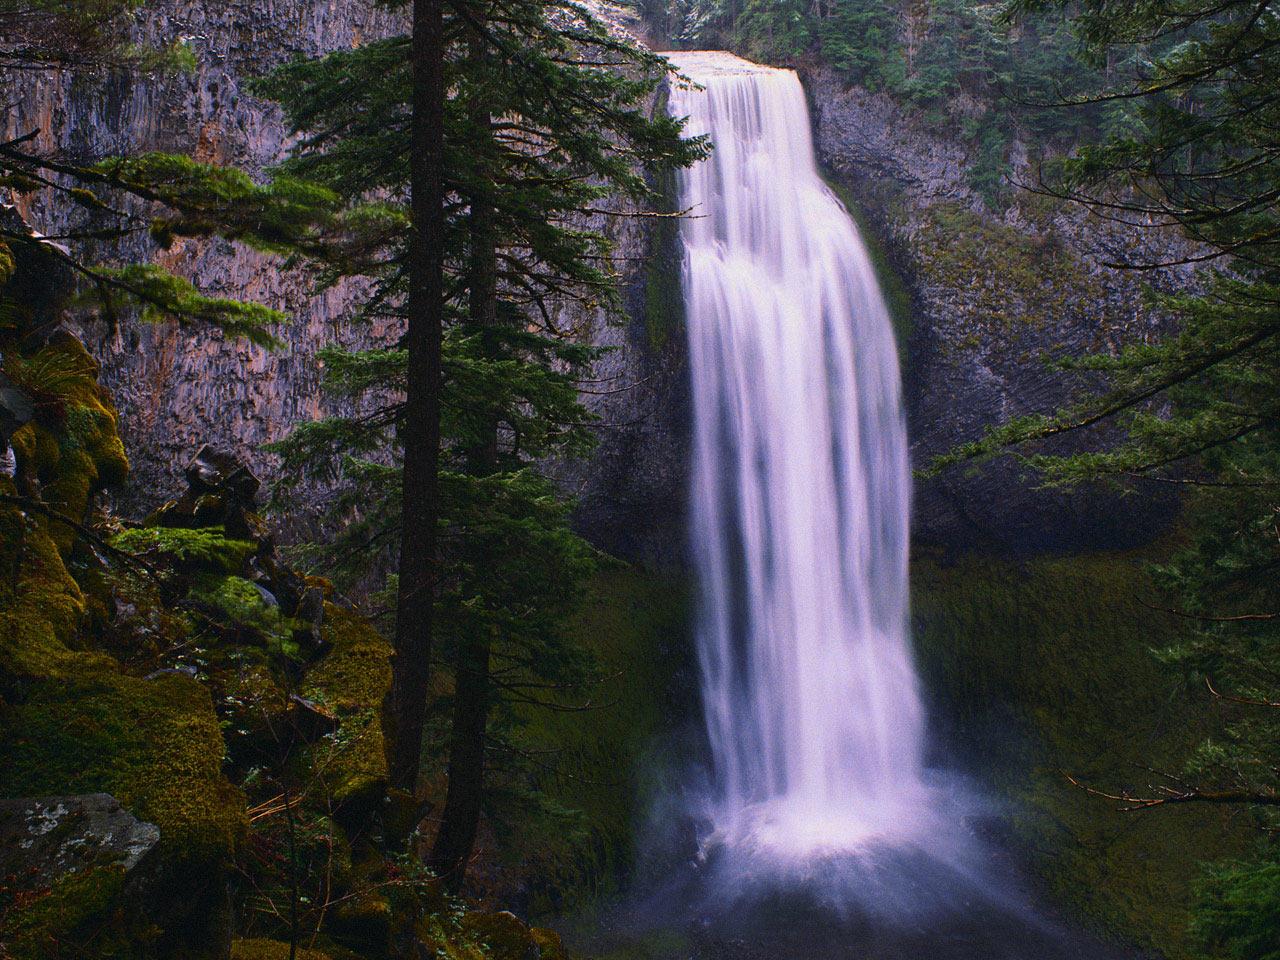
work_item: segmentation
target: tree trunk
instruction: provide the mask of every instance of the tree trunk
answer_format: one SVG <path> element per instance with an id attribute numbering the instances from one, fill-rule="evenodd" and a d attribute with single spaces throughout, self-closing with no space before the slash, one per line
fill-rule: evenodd
<path id="1" fill-rule="evenodd" d="M 461 888 L 475 842 L 483 802 L 486 735 L 490 703 L 490 661 L 492 637 L 484 631 L 479 636 L 458 638 L 453 726 L 451 736 L 447 793 L 441 824 L 427 862 L 452 892 Z M 472 323 L 480 328 L 487 357 L 498 360 L 501 348 L 496 332 L 498 321 L 497 260 L 497 235 L 492 199 L 484 195 L 469 197 L 468 225 L 470 253 L 468 268 L 469 310 Z M 467 453 L 468 471 L 478 476 L 488 476 L 497 469 L 498 412 L 493 410 L 484 434 Z M 493 160 L 496 147 L 492 139 L 490 113 L 482 91 L 474 91 L 469 109 L 470 122 L 481 137 L 476 159 L 482 165 Z M 472 36 L 470 56 L 481 71 L 485 47 L 479 34 Z"/>
<path id="2" fill-rule="evenodd" d="M 444 132 L 444 47 L 442 0 L 414 0 L 412 32 L 412 132 L 410 181 L 413 229 L 408 250 L 408 319 L 405 339 L 408 357 L 404 420 L 401 427 L 403 450 L 402 529 L 392 683 L 388 698 L 389 780 L 391 787 L 413 792 L 418 780 L 431 662 L 433 606 L 437 566 L 436 531 L 439 510 L 437 484 L 440 444 L 440 406 L 445 220 L 443 197 Z"/>
<path id="3" fill-rule="evenodd" d="M 454 712 L 448 772 L 447 796 L 441 824 L 428 859 L 428 865 L 451 892 L 457 892 L 463 884 L 475 841 L 483 803 L 486 732 L 490 702 L 490 637 L 483 631 L 477 636 L 459 641 L 455 688 Z"/>

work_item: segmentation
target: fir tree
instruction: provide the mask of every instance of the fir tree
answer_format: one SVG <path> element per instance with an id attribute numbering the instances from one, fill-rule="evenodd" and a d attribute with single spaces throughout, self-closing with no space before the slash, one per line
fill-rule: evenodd
<path id="1" fill-rule="evenodd" d="M 1189 757 L 1184 769 L 1165 771 L 1145 789 L 1100 790 L 1131 809 L 1187 803 L 1233 804 L 1251 810 L 1269 833 L 1275 825 L 1269 811 L 1280 805 L 1280 682 L 1276 660 L 1280 645 L 1280 504 L 1280 214 L 1280 22 L 1269 4 L 1243 0 L 1212 3 L 1152 0 L 1137 4 L 1083 3 L 1074 24 L 1096 62 L 1113 64 L 1108 88 L 1073 99 L 1080 108 L 1128 107 L 1132 122 L 1119 132 L 1044 170 L 1041 189 L 1137 231 L 1157 227 L 1183 232 L 1192 244 L 1170 262 L 1203 265 L 1207 290 L 1155 298 L 1178 317 L 1178 331 L 1154 343 L 1133 345 L 1115 354 L 1068 359 L 1066 370 L 1105 374 L 1105 386 L 1062 411 L 1003 424 L 942 463 L 1014 451 L 1055 484 L 1104 479 L 1141 491 L 1171 486 L 1184 492 L 1188 546 L 1158 571 L 1172 601 L 1191 628 L 1191 640 L 1166 639 L 1162 656 L 1184 669 L 1198 695 L 1216 699 L 1228 718 L 1224 730 Z M 1263 850 L 1263 866 L 1235 865 L 1213 872 L 1204 887 L 1198 929 L 1206 944 L 1244 958 L 1273 929 L 1275 850 Z M 1121 425 L 1127 438 L 1116 446 L 1072 455 L 1048 455 L 1036 444 L 1106 423 Z M 1169 264 L 1142 260 L 1114 265 L 1140 270 Z M 1040 9 L 1040 3 L 1022 2 L 1014 14 Z"/>
<path id="2" fill-rule="evenodd" d="M 436 647 L 452 674 L 448 794 L 431 861 L 452 887 L 462 883 L 483 804 L 494 786 L 493 756 L 515 757 L 516 745 L 503 733 L 517 717 L 510 704 L 536 702 L 563 708 L 561 689 L 586 675 L 582 654 L 566 645 L 560 628 L 590 568 L 590 549 L 567 528 L 567 505 L 538 465 L 588 450 L 592 439 L 575 384 L 595 355 L 559 323 L 569 304 L 584 312 L 615 312 L 620 305 L 609 241 L 599 226 L 619 199 L 642 205 L 652 196 L 644 171 L 670 169 L 698 157 L 703 145 L 680 140 L 677 121 L 650 113 L 652 96 L 666 72 L 665 62 L 616 37 L 576 5 L 478 2 L 452 5 L 446 18 L 445 188 L 445 310 L 442 367 L 438 575 L 435 587 Z M 325 183 L 354 204 L 348 220 L 366 218 L 361 253 L 340 269 L 374 280 L 364 315 L 400 326 L 403 316 L 405 246 L 403 236 L 409 90 L 405 38 L 394 38 L 316 61 L 285 66 L 262 85 L 281 102 L 305 140 L 285 171 Z M 351 397 L 361 414 L 301 426 L 280 448 L 292 466 L 341 470 L 348 487 L 336 510 L 346 514 L 333 557 L 352 574 L 368 573 L 411 522 L 386 493 L 406 486 L 405 344 L 396 341 L 356 354 L 325 353 L 331 386 Z"/>

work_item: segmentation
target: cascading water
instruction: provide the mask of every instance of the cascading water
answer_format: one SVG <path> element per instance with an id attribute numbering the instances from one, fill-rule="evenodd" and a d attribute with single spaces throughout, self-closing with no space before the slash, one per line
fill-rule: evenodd
<path id="1" fill-rule="evenodd" d="M 714 153 L 682 175 L 684 283 L 694 400 L 693 545 L 701 586 L 699 641 L 706 717 L 716 781 L 709 812 L 716 842 L 782 859 L 852 852 L 874 843 L 911 839 L 929 819 L 922 776 L 923 713 L 907 635 L 907 572 L 910 481 L 895 336 L 868 254 L 847 212 L 820 178 L 815 162 L 804 93 L 795 72 L 759 66 L 721 52 L 669 54 L 675 68 L 702 88 L 677 84 L 669 101 L 672 114 L 688 117 L 687 133 L 710 135 Z"/>
<path id="2" fill-rule="evenodd" d="M 681 868 L 605 932 L 603 949 L 634 941 L 651 955 L 650 928 L 689 934 L 657 957 L 741 960 L 760 956 L 843 960 L 1117 960 L 1123 954 L 1058 926 L 1035 907 L 1003 852 L 976 829 L 990 814 L 959 773 L 923 768 L 924 716 L 907 635 L 907 577 L 910 480 L 898 361 L 892 326 L 868 255 L 847 212 L 822 181 L 816 168 L 804 94 L 796 75 L 717 52 L 668 54 L 675 68 L 697 85 L 675 83 L 669 109 L 715 145 L 712 155 L 681 175 L 683 276 L 693 395 L 692 543 L 701 586 L 699 634 L 706 722 L 714 767 L 713 785 L 695 812 L 712 822 L 698 859 Z"/>

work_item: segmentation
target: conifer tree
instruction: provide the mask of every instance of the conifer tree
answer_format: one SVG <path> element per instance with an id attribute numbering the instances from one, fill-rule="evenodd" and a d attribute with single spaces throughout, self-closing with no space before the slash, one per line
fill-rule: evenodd
<path id="1" fill-rule="evenodd" d="M 386 707 L 389 719 L 389 781 L 392 786 L 412 793 L 418 780 L 430 673 L 435 584 L 437 575 L 436 538 L 439 509 L 437 491 L 440 439 L 441 352 L 444 306 L 445 215 L 443 197 L 444 161 L 445 43 L 441 0 L 413 0 L 412 11 L 409 185 L 411 212 L 407 256 L 408 281 L 405 350 L 404 408 L 402 422 L 401 540 L 392 683 Z"/>
<path id="2" fill-rule="evenodd" d="M 614 36 L 578 6 L 479 1 L 449 5 L 446 18 L 445 187 L 445 323 L 442 360 L 439 544 L 435 603 L 437 659 L 452 667 L 448 793 L 431 860 L 452 887 L 463 879 L 491 776 L 490 756 L 515 750 L 500 733 L 517 718 L 510 704 L 538 702 L 554 707 L 558 688 L 585 675 L 583 656 L 564 642 L 561 626 L 590 568 L 590 550 L 567 528 L 567 505 L 538 466 L 551 458 L 582 454 L 592 441 L 575 384 L 595 355 L 560 324 L 568 306 L 585 314 L 617 312 L 619 301 L 609 239 L 599 228 L 614 197 L 642 205 L 652 196 L 644 171 L 670 169 L 698 157 L 704 145 L 679 139 L 679 123 L 652 110 L 651 99 L 667 68 L 663 61 Z M 348 199 L 369 227 L 349 249 L 363 251 L 337 270 L 368 275 L 373 281 L 366 317 L 403 323 L 405 187 L 409 88 L 404 37 L 280 69 L 262 88 L 282 102 L 304 141 L 285 171 L 322 182 Z M 395 341 L 376 350 L 324 353 L 331 387 L 349 395 L 360 414 L 301 426 L 280 448 L 291 465 L 341 469 L 347 487 L 337 506 L 347 521 L 337 537 L 335 560 L 355 573 L 367 573 L 410 520 L 385 494 L 403 484 L 405 344 Z"/>
<path id="3" fill-rule="evenodd" d="M 1006 423 L 941 463 L 1012 452 L 1041 471 L 1051 484 L 1108 479 L 1135 492 L 1170 487 L 1183 492 L 1188 545 L 1156 572 L 1189 628 L 1190 638 L 1152 638 L 1164 657 L 1184 670 L 1196 695 L 1213 699 L 1228 718 L 1224 730 L 1196 750 L 1183 769 L 1162 771 L 1147 788 L 1094 787 L 1131 810 L 1187 803 L 1229 804 L 1249 810 L 1266 835 L 1274 836 L 1273 810 L 1280 805 L 1280 577 L 1280 237 L 1280 19 L 1266 0 L 1149 0 L 1128 6 L 1089 0 L 1074 9 L 1075 28 L 1095 62 L 1125 65 L 1110 70 L 1108 87 L 1076 97 L 1068 104 L 1084 110 L 1124 105 L 1131 118 L 1121 132 L 1045 169 L 1040 189 L 1135 231 L 1159 228 L 1184 234 L 1191 242 L 1160 260 L 1142 259 L 1112 264 L 1137 271 L 1180 263 L 1200 266 L 1203 290 L 1154 298 L 1177 318 L 1177 331 L 1155 342 L 1134 344 L 1114 354 L 1069 358 L 1060 363 L 1067 371 L 1105 374 L 1104 385 L 1063 410 Z M 1205 883 L 1196 928 L 1205 944 L 1241 958 L 1271 939 L 1280 902 L 1273 880 L 1280 853 L 1265 844 L 1258 862 L 1215 869 Z M 1123 426 L 1126 440 L 1108 449 L 1094 449 L 1087 430 L 1100 423 Z M 1084 437 L 1084 453 L 1047 455 L 1039 443 L 1064 436 Z M 1015 16 L 1055 5 L 1023 0 L 1010 8 Z"/>

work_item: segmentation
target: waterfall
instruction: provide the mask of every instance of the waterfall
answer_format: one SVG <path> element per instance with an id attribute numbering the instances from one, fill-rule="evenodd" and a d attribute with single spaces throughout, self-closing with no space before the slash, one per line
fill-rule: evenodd
<path id="1" fill-rule="evenodd" d="M 891 321 L 868 254 L 847 211 L 823 182 L 816 167 L 804 92 L 795 72 L 755 65 L 724 52 L 671 53 L 672 64 L 702 89 L 674 83 L 669 109 L 688 118 L 687 133 L 710 135 L 714 153 L 681 175 L 683 270 L 693 396 L 692 550 L 700 584 L 698 636 L 706 724 L 715 772 L 708 813 L 718 843 L 784 857 L 840 853 L 916 835 L 926 820 L 922 778 L 923 712 L 907 634 L 907 572 L 910 481 L 898 359 Z"/>

